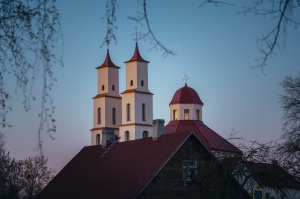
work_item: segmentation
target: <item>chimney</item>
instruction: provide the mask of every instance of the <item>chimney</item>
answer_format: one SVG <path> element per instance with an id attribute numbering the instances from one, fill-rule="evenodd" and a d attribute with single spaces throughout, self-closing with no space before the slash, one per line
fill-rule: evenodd
<path id="1" fill-rule="evenodd" d="M 153 140 L 157 140 L 160 136 L 164 134 L 164 125 L 165 121 L 162 119 L 155 119 L 157 120 L 153 120 L 153 135 L 152 133 Z"/>

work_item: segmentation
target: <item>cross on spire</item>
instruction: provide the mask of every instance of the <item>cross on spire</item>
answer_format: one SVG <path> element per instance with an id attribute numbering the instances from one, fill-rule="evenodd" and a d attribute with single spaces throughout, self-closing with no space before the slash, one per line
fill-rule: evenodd
<path id="1" fill-rule="evenodd" d="M 182 80 L 183 80 L 186 85 L 187 83 L 187 82 L 190 78 L 185 74 Z"/>
<path id="2" fill-rule="evenodd" d="M 138 35 L 142 35 L 140 34 L 142 33 L 137 31 L 137 26 L 135 26 L 135 33 L 132 33 L 133 36 L 135 34 L 136 39 L 135 37 L 136 42 L 137 44 L 138 39 Z"/>

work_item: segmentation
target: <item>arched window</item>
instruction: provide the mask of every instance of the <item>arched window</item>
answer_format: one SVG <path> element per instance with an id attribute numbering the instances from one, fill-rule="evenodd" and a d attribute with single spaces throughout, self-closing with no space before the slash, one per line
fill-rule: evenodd
<path id="1" fill-rule="evenodd" d="M 96 137 L 96 145 L 100 145 L 100 134 L 97 134 Z"/>
<path id="2" fill-rule="evenodd" d="M 130 81 L 130 86 L 133 86 L 133 80 Z"/>
<path id="3" fill-rule="evenodd" d="M 147 131 L 143 131 L 143 138 L 147 138 L 148 136 L 148 132 Z"/>
<path id="4" fill-rule="evenodd" d="M 102 85 L 102 89 L 103 91 L 105 87 L 103 86 L 105 85 Z"/>
<path id="5" fill-rule="evenodd" d="M 100 124 L 101 124 L 101 108 L 98 108 L 97 113 L 97 123 Z"/>
<path id="6" fill-rule="evenodd" d="M 112 85 L 112 89 L 114 92 L 115 89 L 115 85 Z"/>
<path id="7" fill-rule="evenodd" d="M 127 121 L 130 121 L 130 104 L 128 103 L 126 108 L 127 110 L 126 109 L 127 117 Z"/>
<path id="8" fill-rule="evenodd" d="M 129 141 L 130 139 L 130 135 L 129 131 L 126 131 L 125 134 L 125 141 Z"/>
<path id="9" fill-rule="evenodd" d="M 145 104 L 143 102 L 142 107 L 142 121 L 143 121 L 147 120 L 145 118 Z"/>
<path id="10" fill-rule="evenodd" d="M 141 81 L 141 86 L 144 86 L 144 80 Z"/>
<path id="11" fill-rule="evenodd" d="M 116 110 L 114 107 L 112 110 L 112 124 L 115 125 L 116 123 Z"/>

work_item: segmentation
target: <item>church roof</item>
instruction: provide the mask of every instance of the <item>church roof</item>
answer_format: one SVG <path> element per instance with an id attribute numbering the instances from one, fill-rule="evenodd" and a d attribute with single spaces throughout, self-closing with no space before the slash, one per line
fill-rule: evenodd
<path id="1" fill-rule="evenodd" d="M 134 198 L 142 191 L 185 141 L 194 134 L 189 132 L 187 133 L 164 135 L 160 136 L 158 140 L 153 140 L 152 137 L 124 142 L 118 142 L 103 158 L 99 157 L 107 150 L 99 145 L 84 147 L 54 178 L 42 191 L 37 197 L 37 199 L 44 199 L 85 198 L 93 199 L 100 198 Z"/>
<path id="2" fill-rule="evenodd" d="M 203 105 L 203 103 L 200 98 L 197 92 L 192 88 L 187 86 L 187 84 L 185 84 L 185 86 L 177 90 L 174 95 L 169 105 L 176 104 L 198 104 Z"/>
<path id="3" fill-rule="evenodd" d="M 240 154 L 242 153 L 239 149 L 230 143 L 218 134 L 208 127 L 201 121 L 195 120 L 174 120 L 176 121 L 171 121 L 165 126 L 164 130 L 164 134 L 172 134 L 176 133 L 177 134 L 189 132 L 194 132 L 205 146 L 210 150 L 221 151 L 232 152 Z"/>
<path id="4" fill-rule="evenodd" d="M 107 50 L 106 58 L 105 59 L 102 65 L 99 66 L 95 69 L 106 67 L 110 67 L 121 68 L 117 66 L 112 62 L 112 61 L 110 57 L 109 50 Z"/>
<path id="5" fill-rule="evenodd" d="M 138 47 L 138 43 L 136 41 L 135 51 L 131 59 L 125 62 L 125 63 L 135 61 L 139 61 L 149 63 L 149 61 L 144 60 L 140 54 L 139 51 Z"/>

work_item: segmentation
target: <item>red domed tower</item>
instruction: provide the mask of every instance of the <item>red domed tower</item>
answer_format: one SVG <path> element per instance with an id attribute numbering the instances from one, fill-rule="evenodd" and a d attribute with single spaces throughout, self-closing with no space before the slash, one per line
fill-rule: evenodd
<path id="1" fill-rule="evenodd" d="M 185 83 L 185 86 L 177 90 L 174 95 L 169 105 L 170 107 L 170 122 L 165 126 L 164 130 L 164 134 L 183 133 L 190 132 L 194 132 L 202 143 L 218 157 L 220 158 L 229 156 L 232 157 L 239 156 L 243 153 L 239 149 L 230 143 L 225 139 L 221 136 L 205 125 L 202 121 L 202 109 L 203 103 L 200 98 L 197 92 L 193 88 L 189 87 Z"/>
<path id="2" fill-rule="evenodd" d="M 169 105 L 170 107 L 170 120 L 195 120 L 202 121 L 202 109 L 203 103 L 200 98 L 198 94 L 193 88 L 189 87 L 188 87 L 186 83 L 185 86 L 177 90 L 174 95 Z"/>

